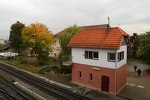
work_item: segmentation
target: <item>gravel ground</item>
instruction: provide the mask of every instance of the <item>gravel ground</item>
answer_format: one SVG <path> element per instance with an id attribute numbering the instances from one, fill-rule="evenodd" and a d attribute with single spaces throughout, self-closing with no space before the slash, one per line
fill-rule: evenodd
<path id="1" fill-rule="evenodd" d="M 77 86 L 69 81 L 71 81 L 71 75 L 69 75 L 65 76 L 61 75 L 56 76 L 58 75 L 45 75 L 47 74 L 43 75 L 42 76 L 54 81 L 60 83 L 71 86 L 72 87 Z"/>
<path id="2" fill-rule="evenodd" d="M 132 98 L 134 100 L 150 100 L 150 82 L 150 66 L 146 64 L 141 63 L 136 61 L 128 61 L 127 74 L 127 83 L 130 83 L 118 94 L 125 97 Z M 48 75 L 44 74 L 42 76 L 54 81 L 73 87 L 72 89 L 79 89 L 80 87 L 70 82 L 71 80 L 71 76 L 69 75 L 66 76 L 62 75 Z M 92 90 L 91 92 L 87 93 L 87 95 L 85 96 L 92 98 L 92 100 L 123 100 L 125 99 L 121 98 L 111 95 L 105 94 L 104 93 Z M 20 82 L 20 83 L 34 91 L 35 91 L 39 94 L 43 96 L 44 98 L 48 98 L 48 100 L 56 100 L 52 97 L 47 97 L 47 95 L 41 92 L 39 92 L 39 90 L 34 88 L 34 87 L 28 85 L 18 79 L 16 80 Z M 134 72 L 134 68 L 133 67 L 136 63 L 137 67 L 141 69 L 142 71 L 141 77 L 138 76 L 136 72 Z M 0 75 L 2 75 L 9 80 L 11 80 L 13 76 L 9 75 L 8 77 L 8 74 L 0 70 Z M 145 88 L 140 88 L 140 87 L 144 87 Z"/>
<path id="3" fill-rule="evenodd" d="M 19 84 L 20 84 L 34 92 L 48 100 L 57 100 L 57 99 L 47 94 L 32 86 L 28 84 L 27 84 L 19 79 L 15 77 L 10 74 L 7 73 L 2 70 L 0 70 L 0 76 L 1 76 L 8 80 L 8 81 L 12 81 L 13 76 L 15 79 L 15 81 L 19 82 Z"/>

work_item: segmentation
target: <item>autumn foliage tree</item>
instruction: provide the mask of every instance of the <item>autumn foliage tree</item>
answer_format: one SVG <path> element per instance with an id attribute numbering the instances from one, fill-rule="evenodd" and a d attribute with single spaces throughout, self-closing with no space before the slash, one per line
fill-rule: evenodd
<path id="1" fill-rule="evenodd" d="M 52 43 L 54 39 L 53 35 L 52 35 L 51 31 L 49 31 L 46 25 L 40 23 L 36 23 L 25 27 L 22 31 L 22 36 L 25 43 L 28 47 L 29 48 L 31 48 L 31 53 L 35 53 L 39 64 L 43 64 L 47 61 L 48 61 L 49 52 L 52 51 Z"/>

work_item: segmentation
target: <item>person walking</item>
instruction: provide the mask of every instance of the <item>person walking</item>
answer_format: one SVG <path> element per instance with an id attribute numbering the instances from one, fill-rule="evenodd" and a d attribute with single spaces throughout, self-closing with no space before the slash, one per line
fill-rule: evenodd
<path id="1" fill-rule="evenodd" d="M 136 73 L 137 65 L 134 65 L 134 69 Z"/>
<path id="2" fill-rule="evenodd" d="M 139 77 L 141 75 L 141 71 L 140 67 L 137 71 Z"/>

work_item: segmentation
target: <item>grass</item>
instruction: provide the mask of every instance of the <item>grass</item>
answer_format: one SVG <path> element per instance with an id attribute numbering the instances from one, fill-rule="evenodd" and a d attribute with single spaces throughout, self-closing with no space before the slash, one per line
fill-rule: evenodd
<path id="1" fill-rule="evenodd" d="M 12 61 L 4 60 L 0 60 L 3 62 L 7 63 L 11 65 L 13 65 L 21 69 L 22 69 L 32 72 L 36 73 L 39 69 L 40 68 L 43 66 L 36 66 L 28 64 L 22 64 L 17 60 L 10 60 Z"/>

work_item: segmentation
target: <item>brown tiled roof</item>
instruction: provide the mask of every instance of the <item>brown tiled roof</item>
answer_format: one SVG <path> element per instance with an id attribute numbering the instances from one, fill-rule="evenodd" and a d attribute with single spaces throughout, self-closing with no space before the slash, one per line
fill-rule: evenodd
<path id="1" fill-rule="evenodd" d="M 108 25 L 109 24 L 103 24 L 99 25 L 95 25 L 85 26 L 79 26 L 79 27 L 81 30 L 94 29 L 106 28 Z M 56 36 L 64 33 L 67 28 L 57 33 Z"/>
<path id="2" fill-rule="evenodd" d="M 68 45 L 68 47 L 88 47 L 92 48 L 90 47 L 95 48 L 118 48 L 116 49 L 120 48 L 121 44 L 122 44 L 123 36 L 129 35 L 128 34 L 118 27 L 109 28 L 111 27 L 108 28 L 94 29 L 92 29 L 82 30 L 76 34 L 74 36 L 70 41 Z"/>
<path id="3" fill-rule="evenodd" d="M 110 25 L 106 24 L 101 24 L 103 25 L 95 25 L 85 26 L 81 26 L 79 27 L 84 30 L 91 29 L 95 29 L 106 28 Z"/>

